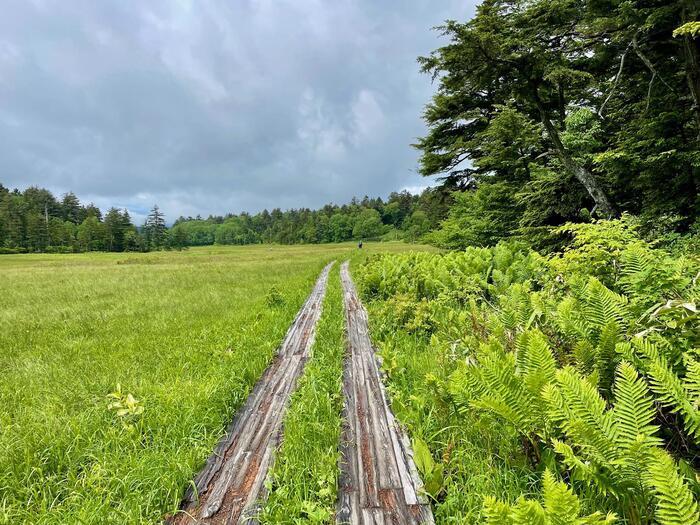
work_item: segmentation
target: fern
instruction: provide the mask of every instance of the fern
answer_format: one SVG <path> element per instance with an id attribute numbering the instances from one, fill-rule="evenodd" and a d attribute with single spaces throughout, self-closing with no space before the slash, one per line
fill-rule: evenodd
<path id="1" fill-rule="evenodd" d="M 604 326 L 601 330 L 596 351 L 596 368 L 599 378 L 599 387 L 602 392 L 609 395 L 612 385 L 614 379 L 615 367 L 617 359 L 616 346 L 620 338 L 620 325 L 615 321 L 611 321 Z"/>
<path id="2" fill-rule="evenodd" d="M 647 481 L 654 489 L 657 500 L 655 519 L 662 525 L 687 525 L 700 523 L 700 511 L 692 493 L 686 482 L 679 474 L 674 461 L 664 450 L 654 450 L 647 475 Z"/>
<path id="3" fill-rule="evenodd" d="M 607 525 L 615 523 L 616 517 L 613 513 L 605 516 L 598 512 L 584 517 L 580 516 L 581 505 L 579 499 L 565 483 L 556 480 L 550 470 L 546 469 L 543 476 L 543 502 L 520 497 L 513 506 L 490 497 L 485 498 L 484 511 L 487 525 Z"/>
<path id="4" fill-rule="evenodd" d="M 660 298 L 675 296 L 688 285 L 688 279 L 683 274 L 683 268 L 679 265 L 664 252 L 659 250 L 653 250 L 647 245 L 632 243 L 623 250 L 620 257 L 621 263 L 621 276 L 619 283 L 622 288 L 633 300 L 635 311 L 641 312 L 658 302 Z"/>
<path id="5" fill-rule="evenodd" d="M 630 314 L 627 308 L 628 300 L 625 296 L 616 293 L 606 287 L 596 279 L 592 277 L 586 285 L 583 291 L 581 299 L 583 303 L 583 312 L 588 323 L 597 334 L 607 325 L 613 322 L 622 327 L 628 326 Z"/>
<path id="6" fill-rule="evenodd" d="M 479 385 L 480 396 L 471 404 L 476 408 L 490 410 L 510 423 L 513 427 L 526 434 L 534 432 L 541 426 L 542 416 L 541 411 L 536 410 L 539 404 L 538 399 L 529 392 L 521 379 L 516 375 L 514 355 L 510 354 L 500 355 L 489 355 L 480 360 L 476 380 Z"/>
<path id="7" fill-rule="evenodd" d="M 592 336 L 590 327 L 583 316 L 580 311 L 580 306 L 577 300 L 573 297 L 567 297 L 559 303 L 557 310 L 557 321 L 560 329 L 567 338 L 575 340 L 589 340 Z"/>
<path id="8" fill-rule="evenodd" d="M 509 504 L 502 502 L 491 496 L 486 496 L 484 499 L 484 507 L 483 511 L 486 525 L 513 525 L 514 522 L 511 516 L 511 507 Z"/>
<path id="9" fill-rule="evenodd" d="M 700 362 L 690 357 L 687 364 L 687 371 L 685 379 L 685 384 L 688 394 L 689 399 L 693 406 L 696 407 L 700 406 Z"/>
<path id="10" fill-rule="evenodd" d="M 685 386 L 679 377 L 672 371 L 662 357 L 650 363 L 648 368 L 650 377 L 651 388 L 659 397 L 660 402 L 671 409 L 674 412 L 681 413 L 687 432 L 696 439 L 700 439 L 700 412 L 696 404 L 691 402 L 690 393 L 686 390 Z"/>
<path id="11" fill-rule="evenodd" d="M 626 362 L 622 362 L 618 368 L 615 386 L 615 398 L 616 402 L 613 411 L 618 429 L 617 440 L 620 446 L 628 450 L 633 446 L 639 446 L 641 442 L 650 445 L 661 445 L 662 441 L 656 437 L 658 426 L 652 424 L 655 418 L 656 412 L 645 382 L 641 379 L 633 366 Z"/>
<path id="12" fill-rule="evenodd" d="M 570 368 L 565 368 L 557 372 L 557 380 L 558 388 L 552 387 L 544 389 L 544 396 L 548 400 L 552 417 L 557 422 L 564 432 L 572 436 L 575 442 L 585 443 L 590 452 L 600 460 L 611 462 L 616 460 L 616 430 L 612 413 L 605 411 L 606 404 L 597 391 L 595 387 Z"/>
<path id="13" fill-rule="evenodd" d="M 605 402 L 591 383 L 570 367 L 557 372 L 557 383 L 546 386 L 542 393 L 548 403 L 550 416 L 566 437 L 566 441 L 562 440 L 554 441 L 554 448 L 572 474 L 572 479 L 585 482 L 593 487 L 602 495 L 614 495 L 623 508 L 645 508 L 649 503 L 649 498 L 642 485 L 641 474 L 646 468 L 648 452 L 661 442 L 656 436 L 658 428 L 651 423 L 656 415 L 648 388 L 630 363 L 622 363 L 617 371 L 614 391 L 616 402 L 613 408 L 608 408 Z"/>
<path id="14" fill-rule="evenodd" d="M 653 288 L 653 283 L 649 283 L 652 277 L 656 261 L 648 247 L 636 244 L 632 244 L 625 249 L 621 254 L 621 277 L 619 283 L 625 292 L 631 296 L 637 296 L 640 294 L 644 294 Z"/>
<path id="15" fill-rule="evenodd" d="M 665 356 L 656 345 L 645 339 L 636 338 L 631 344 L 622 345 L 617 349 L 623 353 L 629 355 L 633 354 L 637 359 L 641 367 L 648 375 L 651 389 L 657 396 L 657 401 L 675 413 L 679 413 L 683 420 L 686 431 L 697 440 L 700 439 L 700 411 L 698 407 L 698 392 L 700 392 L 700 368 L 694 360 L 689 360 L 688 374 L 685 379 L 681 379 L 669 365 Z"/>
<path id="16" fill-rule="evenodd" d="M 525 331 L 518 337 L 515 354 L 504 351 L 502 347 L 492 347 L 482 348 L 477 363 L 470 367 L 461 378 L 464 387 L 468 385 L 473 394 L 470 406 L 493 413 L 507 422 L 515 429 L 534 443 L 534 436 L 546 437 L 547 433 L 546 410 L 541 393 L 544 386 L 555 380 L 557 366 L 546 336 L 537 329 Z M 461 397 L 459 390 L 463 392 L 465 388 L 456 388 L 455 401 Z M 455 381 L 460 377 L 455 377 L 452 383 L 454 389 Z"/>
<path id="17" fill-rule="evenodd" d="M 598 353 L 589 340 L 584 339 L 576 342 L 572 350 L 574 361 L 574 365 L 582 374 L 588 374 L 597 368 L 597 353 Z"/>
<path id="18" fill-rule="evenodd" d="M 606 493 L 613 484 L 607 479 L 605 473 L 600 471 L 600 469 L 589 461 L 582 460 L 574 451 L 571 446 L 564 442 L 554 439 L 552 441 L 555 452 L 561 455 L 566 466 L 571 472 L 571 479 L 578 481 L 582 481 L 588 483 L 595 481 L 598 485 L 602 487 L 602 492 Z"/>
<path id="19" fill-rule="evenodd" d="M 502 437 L 515 447 L 522 446 L 533 467 L 564 473 L 573 490 L 585 495 L 586 505 L 612 505 L 630 525 L 698 523 L 698 503 L 688 486 L 698 491 L 689 457 L 679 467 L 663 448 L 677 446 L 678 431 L 700 444 L 700 333 L 697 307 L 700 288 L 696 259 L 683 258 L 676 260 L 640 240 L 627 220 L 571 228 L 578 240 L 570 251 L 546 260 L 509 245 L 440 254 L 406 254 L 376 258 L 365 266 L 369 293 L 385 302 L 386 337 L 393 337 L 392 329 L 407 329 L 401 318 L 413 319 L 416 305 L 423 302 L 430 318 L 434 340 L 429 347 L 439 371 L 449 375 L 448 388 L 433 392 L 437 398 L 446 397 L 467 421 L 490 425 L 494 421 L 474 414 L 475 410 L 498 418 L 519 436 L 513 441 L 508 431 Z M 519 499 L 513 504 L 486 497 L 484 512 L 487 523 L 610 523 L 611 517 L 598 514 L 580 518 L 578 501 L 568 487 L 546 472 L 541 499 Z M 665 429 L 676 420 L 658 416 L 675 411 L 684 428 Z M 403 309 L 393 308 L 390 301 L 405 296 Z M 693 452 L 692 443 L 683 453 Z"/>
<path id="20" fill-rule="evenodd" d="M 516 345 L 516 360 L 517 368 L 516 372 L 523 377 L 526 385 L 532 394 L 538 397 L 544 385 L 555 380 L 555 376 L 557 365 L 553 355 L 548 341 L 545 335 L 539 330 L 530 330 L 521 334 Z"/>

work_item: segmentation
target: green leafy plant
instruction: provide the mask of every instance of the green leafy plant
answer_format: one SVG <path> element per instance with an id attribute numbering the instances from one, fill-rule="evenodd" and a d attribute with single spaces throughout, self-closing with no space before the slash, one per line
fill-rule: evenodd
<path id="1" fill-rule="evenodd" d="M 700 356 L 698 349 L 698 260 L 692 255 L 672 255 L 641 238 L 635 218 L 626 217 L 563 228 L 575 240 L 563 255 L 545 258 L 512 241 L 492 248 L 474 248 L 443 254 L 410 254 L 372 258 L 358 270 L 361 289 L 372 306 L 379 347 L 390 350 L 393 372 L 387 378 L 400 414 L 424 435 L 474 427 L 476 435 L 449 440 L 449 463 L 445 463 L 443 488 L 435 504 L 438 513 L 462 504 L 470 521 L 476 521 L 476 499 L 461 495 L 454 478 L 469 486 L 481 484 L 470 473 L 470 459 L 461 465 L 456 458 L 472 457 L 475 449 L 491 455 L 489 468 L 499 473 L 491 491 L 481 493 L 496 499 L 514 501 L 525 489 L 499 486 L 514 469 L 521 484 L 529 485 L 532 473 L 553 472 L 579 496 L 583 510 L 601 512 L 593 520 L 609 519 L 612 511 L 631 525 L 658 523 L 693 523 L 697 513 L 698 473 L 692 464 L 699 446 Z M 539 502 L 528 500 L 516 511 L 509 508 L 504 519 L 514 520 L 522 509 L 524 522 L 558 523 Z M 430 338 L 410 328 L 418 305 L 430 315 Z M 446 451 L 446 440 L 432 438 L 424 443 L 431 460 Z M 425 461 L 420 473 L 428 480 L 437 462 Z M 490 437 L 497 431 L 503 442 Z"/>
<path id="2" fill-rule="evenodd" d="M 444 464 L 434 460 L 426 443 L 419 438 L 415 437 L 412 441 L 413 455 L 414 460 L 423 482 L 423 490 L 435 499 L 442 490 L 444 483 Z"/>
<path id="3" fill-rule="evenodd" d="M 604 515 L 598 512 L 582 517 L 580 500 L 565 483 L 556 480 L 552 472 L 546 469 L 543 478 L 543 501 L 528 499 L 521 497 L 513 504 L 502 502 L 493 497 L 487 497 L 484 506 L 484 511 L 487 525 L 611 525 L 617 522 L 617 517 L 611 513 Z"/>
<path id="4" fill-rule="evenodd" d="M 286 302 L 285 297 L 276 285 L 272 285 L 266 295 L 265 299 L 267 306 L 272 308 L 277 307 L 283 306 Z"/>
<path id="5" fill-rule="evenodd" d="M 668 356 L 659 347 L 648 340 L 640 338 L 636 338 L 629 342 L 622 343 L 616 348 L 619 353 L 629 359 L 636 361 L 642 370 L 647 373 L 652 391 L 657 395 L 657 401 L 672 411 L 681 415 L 686 431 L 696 440 L 700 443 L 700 363 L 693 357 L 687 356 L 684 363 L 679 367 L 670 366 Z M 675 370 L 679 368 L 683 369 L 682 376 Z"/>
<path id="6" fill-rule="evenodd" d="M 121 384 L 117 383 L 115 391 L 107 394 L 107 398 L 111 400 L 107 407 L 111 411 L 119 418 L 126 429 L 132 432 L 135 428 L 135 424 L 144 411 L 144 407 L 141 401 L 137 400 L 131 393 L 126 393 L 122 391 Z"/>

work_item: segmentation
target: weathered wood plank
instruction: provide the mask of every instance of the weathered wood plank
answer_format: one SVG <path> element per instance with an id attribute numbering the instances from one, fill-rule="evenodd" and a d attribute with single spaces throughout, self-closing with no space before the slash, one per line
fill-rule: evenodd
<path id="1" fill-rule="evenodd" d="M 243 406 L 238 413 L 195 480 L 196 491 L 191 489 L 185 493 L 180 511 L 166 521 L 173 525 L 189 525 L 193 524 L 212 525 L 232 525 L 257 523 L 256 516 L 260 503 L 266 496 L 264 482 L 274 461 L 274 454 L 280 443 L 283 421 L 289 399 L 303 370 L 315 337 L 315 327 L 320 316 L 328 277 L 332 262 L 324 268 L 307 300 L 297 315 L 273 361 L 263 374 Z"/>
<path id="2" fill-rule="evenodd" d="M 422 485 L 413 461 L 413 454 L 408 439 L 391 411 L 378 362 L 369 337 L 367 314 L 360 301 L 349 273 L 348 263 L 344 262 L 341 269 L 347 329 L 347 356 L 345 362 L 343 387 L 345 399 L 343 411 L 344 421 L 341 438 L 339 497 L 336 516 L 336 523 L 355 525 L 434 525 L 431 508 L 421 492 Z"/>

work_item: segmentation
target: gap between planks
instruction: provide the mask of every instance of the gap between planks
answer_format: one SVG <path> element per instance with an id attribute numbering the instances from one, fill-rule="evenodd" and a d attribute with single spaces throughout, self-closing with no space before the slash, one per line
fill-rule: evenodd
<path id="1" fill-rule="evenodd" d="M 341 272 L 346 320 L 347 350 L 343 381 L 344 401 L 339 484 L 339 497 L 336 516 L 337 524 L 366 525 L 434 525 L 434 519 L 428 502 L 422 491 L 422 484 L 413 460 L 413 453 L 408 439 L 391 411 L 375 353 L 369 335 L 367 313 L 362 305 L 349 272 L 349 264 L 346 260 L 341 267 Z"/>
<path id="2" fill-rule="evenodd" d="M 166 520 L 169 525 L 223 525 L 256 524 L 260 504 L 266 497 L 264 482 L 274 461 L 274 454 L 281 440 L 282 425 L 290 397 L 303 370 L 315 337 L 315 329 L 320 316 L 330 270 L 334 262 L 330 262 L 322 271 L 311 293 L 297 315 L 275 357 L 256 384 L 253 390 L 207 461 L 184 496 L 180 511 Z"/>

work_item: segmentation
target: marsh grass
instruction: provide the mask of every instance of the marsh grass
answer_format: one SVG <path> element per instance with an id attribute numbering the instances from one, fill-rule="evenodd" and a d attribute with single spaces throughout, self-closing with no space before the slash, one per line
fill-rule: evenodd
<path id="1" fill-rule="evenodd" d="M 124 255 L 101 254 L 18 256 L 0 257 L 0 376 L 0 521 L 7 523 L 128 523 L 157 522 L 166 511 L 176 508 L 183 490 L 270 359 L 328 255 L 321 250 L 253 246 L 245 249 L 200 249 L 182 253 L 129 254 L 130 264 L 123 265 Z M 125 418 L 109 407 L 118 384 L 144 408 L 142 413 Z M 286 298 L 286 306 L 270 310 L 263 299 L 271 286 L 278 286 Z"/>
<path id="2" fill-rule="evenodd" d="M 145 254 L 6 255 L 0 257 L 0 512 L 0 523 L 159 523 L 164 515 L 175 510 L 183 493 L 270 360 L 325 262 L 357 253 L 355 245 L 213 247 Z M 404 251 L 412 247 L 400 243 L 366 244 L 359 258 L 382 251 Z M 273 287 L 283 299 L 271 308 L 266 298 Z M 116 399 L 130 409 L 124 414 L 114 404 Z"/>

